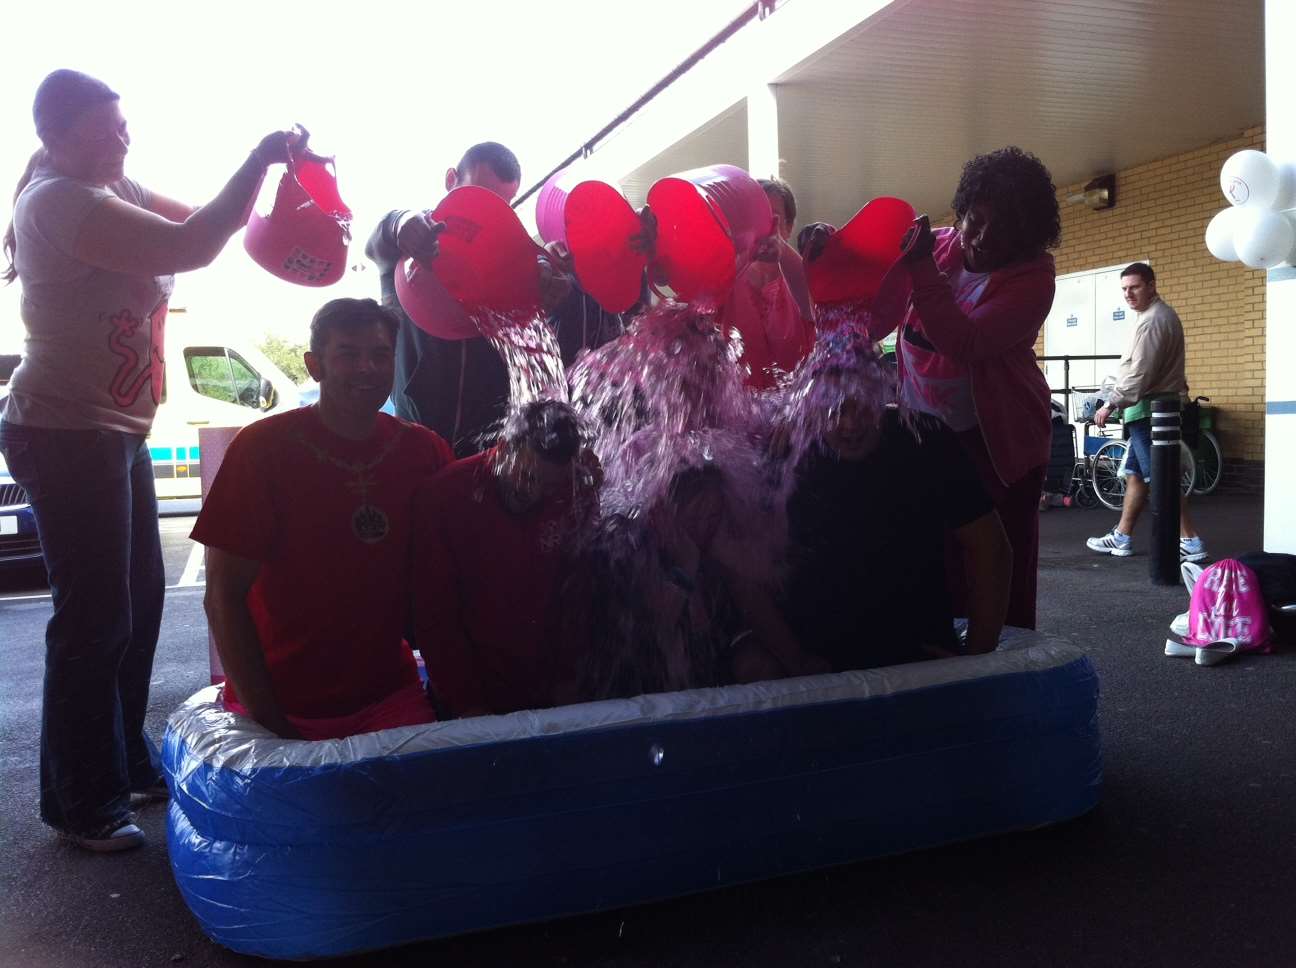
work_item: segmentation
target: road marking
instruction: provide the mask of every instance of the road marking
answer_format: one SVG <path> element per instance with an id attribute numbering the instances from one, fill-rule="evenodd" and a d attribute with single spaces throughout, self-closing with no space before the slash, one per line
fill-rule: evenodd
<path id="1" fill-rule="evenodd" d="M 180 579 L 175 587 L 185 587 L 205 584 L 205 573 L 200 580 L 199 575 L 204 572 L 204 546 L 195 543 L 191 549 L 187 563 Z"/>
<path id="2" fill-rule="evenodd" d="M 25 602 L 49 600 L 53 597 L 50 592 L 39 594 L 15 596 L 0 596 L 0 605 Z M 205 582 L 200 581 L 189 586 L 175 585 L 166 587 L 165 592 L 174 592 L 182 597 L 199 594 L 199 589 L 205 588 Z"/>

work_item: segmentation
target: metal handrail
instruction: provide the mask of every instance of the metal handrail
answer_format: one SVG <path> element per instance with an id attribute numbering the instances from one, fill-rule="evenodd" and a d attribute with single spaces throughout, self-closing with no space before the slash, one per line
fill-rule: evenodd
<path id="1" fill-rule="evenodd" d="M 1064 365 L 1064 388 L 1058 389 L 1050 388 L 1050 394 L 1061 394 L 1066 396 L 1069 405 L 1069 396 L 1073 393 L 1093 391 L 1085 388 L 1072 388 L 1070 381 L 1070 367 L 1072 361 L 1079 361 L 1118 360 L 1122 358 L 1119 354 L 1111 354 L 1107 355 L 1048 355 L 1035 357 L 1040 362 L 1048 362 L 1061 361 Z"/>

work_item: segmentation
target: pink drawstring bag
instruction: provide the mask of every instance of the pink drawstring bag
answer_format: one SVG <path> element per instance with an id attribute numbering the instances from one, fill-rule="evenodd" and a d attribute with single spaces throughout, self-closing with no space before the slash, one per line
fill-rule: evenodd
<path id="1" fill-rule="evenodd" d="M 1189 632 L 1184 638 L 1185 643 L 1198 649 L 1212 648 L 1217 651 L 1269 653 L 1272 649 L 1270 624 L 1258 577 L 1253 570 L 1233 559 L 1225 559 L 1208 566 L 1197 579 L 1193 587 L 1189 611 Z M 1226 642 L 1231 649 L 1221 648 Z"/>

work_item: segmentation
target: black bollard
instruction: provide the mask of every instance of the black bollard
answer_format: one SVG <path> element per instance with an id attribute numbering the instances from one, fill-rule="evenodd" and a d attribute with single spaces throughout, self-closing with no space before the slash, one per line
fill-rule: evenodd
<path id="1" fill-rule="evenodd" d="M 1151 508 L 1153 512 L 1153 542 L 1149 565 L 1150 578 L 1154 584 L 1175 585 L 1180 579 L 1179 538 L 1181 453 L 1181 405 L 1177 398 L 1152 400 L 1151 429 L 1152 444 L 1151 493 Z"/>

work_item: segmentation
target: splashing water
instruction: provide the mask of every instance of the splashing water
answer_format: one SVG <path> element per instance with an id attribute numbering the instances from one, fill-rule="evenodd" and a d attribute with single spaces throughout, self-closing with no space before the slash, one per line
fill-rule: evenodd
<path id="1" fill-rule="evenodd" d="M 473 320 L 504 361 L 509 375 L 510 407 L 516 409 L 536 400 L 549 399 L 568 401 L 567 382 L 556 335 L 543 316 L 530 311 L 504 312 L 485 309 L 473 313 Z"/>
<path id="2" fill-rule="evenodd" d="M 832 332 L 845 327 L 867 332 L 872 321 L 872 315 L 869 309 L 870 299 L 821 305 L 816 307 L 816 324 L 820 332 Z"/>
<path id="3" fill-rule="evenodd" d="M 665 302 L 639 317 L 623 336 L 580 358 L 571 375 L 572 403 L 596 431 L 595 450 L 605 472 L 604 503 L 610 513 L 635 514 L 660 504 L 677 474 L 738 455 L 744 441 L 754 442 L 760 431 L 759 410 L 753 395 L 743 386 L 743 372 L 737 364 L 740 344 L 723 336 L 712 314 L 681 303 Z"/>
<path id="4" fill-rule="evenodd" d="M 772 451 L 780 459 L 773 485 L 777 503 L 784 506 L 795 487 L 796 470 L 808 453 L 829 437 L 846 402 L 850 401 L 879 423 L 886 408 L 896 397 L 894 373 L 881 362 L 880 354 L 858 316 L 836 320 L 836 327 L 823 331 L 811 352 L 802 362 L 779 393 L 778 426 Z"/>
<path id="5" fill-rule="evenodd" d="M 508 366 L 512 406 L 502 426 L 506 439 L 516 435 L 518 416 L 535 400 L 571 401 L 584 456 L 573 463 L 573 494 L 598 492 L 597 502 L 582 502 L 581 567 L 564 594 L 564 620 L 592 646 L 580 691 L 585 699 L 719 685 L 727 644 L 744 625 L 727 583 L 742 579 L 775 590 L 786 551 L 785 507 L 803 457 L 829 434 L 846 399 L 878 414 L 894 396 L 894 383 L 856 317 L 823 334 L 809 356 L 773 390 L 758 393 L 744 385 L 740 341 L 723 336 L 713 312 L 667 300 L 639 317 L 621 337 L 579 357 L 566 382 L 555 336 L 544 320 L 533 315 L 482 314 L 479 324 Z M 510 468 L 505 447 L 495 471 L 525 479 L 524 468 Z"/>

